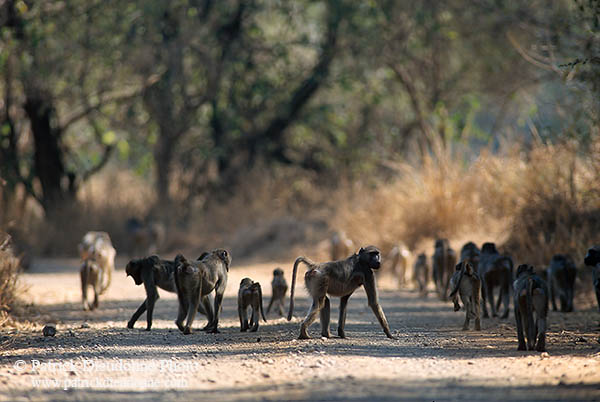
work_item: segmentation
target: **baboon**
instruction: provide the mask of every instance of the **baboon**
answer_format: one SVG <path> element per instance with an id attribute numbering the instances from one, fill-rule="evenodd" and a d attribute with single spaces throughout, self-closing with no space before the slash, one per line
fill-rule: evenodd
<path id="1" fill-rule="evenodd" d="M 110 285 L 114 268 L 114 262 L 116 254 L 116 251 L 112 245 L 110 237 L 107 232 L 91 231 L 84 235 L 81 242 L 78 246 L 79 253 L 83 261 L 90 259 L 92 259 L 100 266 L 101 282 L 100 294 L 103 294 L 107 290 Z"/>
<path id="2" fill-rule="evenodd" d="M 457 262 L 456 259 L 456 252 L 451 248 L 447 239 L 437 239 L 434 245 L 433 264 L 433 279 L 436 286 L 436 289 L 441 300 L 447 300 L 448 291 L 450 278 L 454 272 L 454 268 Z"/>
<path id="3" fill-rule="evenodd" d="M 134 217 L 127 220 L 126 225 L 126 229 L 129 239 L 129 252 L 131 256 L 137 257 L 141 255 L 149 255 L 158 252 L 158 248 L 162 245 L 165 235 L 165 228 L 163 224 L 156 222 L 144 223 Z"/>
<path id="4" fill-rule="evenodd" d="M 420 253 L 417 258 L 414 264 L 413 273 L 413 279 L 417 284 L 419 292 L 422 296 L 427 297 L 427 287 L 429 280 L 430 274 L 430 270 L 426 254 L 424 253 Z"/>
<path id="5" fill-rule="evenodd" d="M 284 271 L 280 268 L 276 268 L 273 272 L 273 279 L 271 283 L 272 287 L 272 296 L 267 309 L 267 315 L 269 314 L 270 310 L 274 303 L 276 303 L 279 315 L 282 316 L 284 315 L 284 307 L 285 297 L 288 287 L 287 283 L 284 277 Z"/>
<path id="6" fill-rule="evenodd" d="M 332 261 L 335 261 L 347 258 L 347 256 L 351 254 L 354 248 L 354 245 L 351 239 L 349 239 L 343 231 L 333 233 L 331 240 L 331 255 Z"/>
<path id="7" fill-rule="evenodd" d="M 548 296 L 552 304 L 553 311 L 557 311 L 555 296 L 558 295 L 560 302 L 562 312 L 573 312 L 573 307 L 574 289 L 577 269 L 570 255 L 556 254 L 552 258 L 547 271 Z"/>
<path id="8" fill-rule="evenodd" d="M 394 246 L 390 251 L 386 259 L 389 263 L 385 264 L 390 266 L 390 271 L 398 281 L 398 286 L 404 285 L 408 261 L 408 259 L 410 256 L 410 252 L 404 244 L 400 243 Z"/>
<path id="9" fill-rule="evenodd" d="M 500 303 L 504 302 L 504 311 L 501 318 L 507 318 L 509 314 L 509 301 L 513 268 L 513 264 L 512 259 L 508 256 L 499 254 L 494 243 L 488 242 L 483 244 L 481 251 L 478 270 L 479 276 L 482 282 L 482 297 L 483 317 L 488 319 L 489 315 L 485 301 L 489 301 L 490 306 L 493 317 L 498 317 L 497 311 L 500 307 Z M 499 287 L 498 304 L 494 305 L 494 293 L 493 291 L 495 287 Z"/>
<path id="10" fill-rule="evenodd" d="M 450 285 L 451 289 L 450 296 L 454 304 L 454 311 L 460 311 L 460 306 L 457 298 L 459 294 L 465 308 L 465 321 L 462 330 L 469 330 L 469 323 L 471 319 L 475 319 L 474 330 L 481 330 L 480 313 L 480 295 L 481 281 L 475 269 L 469 261 L 462 261 L 456 265 L 455 272 L 450 281 Z"/>
<path id="11" fill-rule="evenodd" d="M 175 260 L 175 281 L 179 304 L 179 310 L 176 325 L 185 334 L 190 334 L 193 321 L 200 301 L 214 290 L 215 294 L 213 316 L 202 330 L 212 333 L 219 333 L 218 324 L 224 294 L 227 284 L 229 267 L 231 263 L 230 253 L 223 249 L 216 249 L 210 252 L 205 253 L 196 261 L 188 261 L 182 255 L 178 255 Z M 185 327 L 182 321 L 187 317 Z"/>
<path id="12" fill-rule="evenodd" d="M 477 272 L 478 271 L 478 267 L 480 256 L 480 251 L 476 244 L 472 242 L 467 242 L 469 243 L 464 244 L 461 250 L 460 255 L 460 261 L 466 261 L 470 263 L 473 269 Z"/>
<path id="13" fill-rule="evenodd" d="M 536 350 L 541 352 L 545 351 L 545 336 L 547 325 L 548 299 L 548 292 L 546 284 L 539 276 L 535 274 L 532 266 L 521 264 L 517 269 L 517 275 L 514 284 L 514 310 L 517 327 L 518 346 L 518 350 Z M 527 338 L 527 344 L 525 343 L 524 331 Z"/>
<path id="14" fill-rule="evenodd" d="M 600 309 L 600 246 L 596 245 L 588 249 L 586 256 L 584 259 L 584 263 L 588 266 L 592 267 L 592 271 L 593 285 L 595 292 L 597 300 L 599 311 Z"/>
<path id="15" fill-rule="evenodd" d="M 238 293 L 238 312 L 241 328 L 241 332 L 246 332 L 249 328 L 251 332 L 256 332 L 259 326 L 260 316 L 262 315 L 263 321 L 267 321 L 264 314 L 262 295 L 262 291 L 260 283 L 252 281 L 250 278 L 243 278 L 240 283 L 240 287 Z M 252 313 L 249 323 L 247 313 L 248 307 L 252 307 Z"/>
<path id="16" fill-rule="evenodd" d="M 289 313 L 287 319 L 291 320 L 294 307 L 294 296 L 297 268 L 301 262 L 307 265 L 309 269 L 305 274 L 305 285 L 313 300 L 307 316 L 301 325 L 299 339 L 309 339 L 308 328 L 320 313 L 321 336 L 330 338 L 330 301 L 328 295 L 341 297 L 338 325 L 338 334 L 341 338 L 345 338 L 344 328 L 345 324 L 347 303 L 351 295 L 359 286 L 363 286 L 367 295 L 369 305 L 377 318 L 387 337 L 393 339 L 386 317 L 379 303 L 375 276 L 373 270 L 379 269 L 381 265 L 381 257 L 380 252 L 375 246 L 367 246 L 344 260 L 321 263 L 315 263 L 303 256 L 297 258 L 294 262 L 291 290 Z"/>
<path id="17" fill-rule="evenodd" d="M 154 306 L 159 297 L 157 287 L 171 293 L 176 293 L 176 288 L 174 280 L 175 265 L 174 261 L 168 260 L 161 260 L 158 256 L 154 255 L 153 256 L 130 260 L 126 267 L 126 275 L 132 277 L 136 285 L 144 285 L 146 293 L 146 298 L 144 301 L 134 313 L 128 322 L 127 327 L 133 329 L 135 323 L 143 313 L 147 311 L 147 331 L 151 331 Z M 197 309 L 200 313 L 206 315 L 210 322 L 213 317 L 213 313 L 211 300 L 208 296 Z"/>
<path id="18" fill-rule="evenodd" d="M 98 297 L 101 292 L 101 268 L 92 258 L 88 258 L 83 261 L 80 269 L 80 273 L 82 293 L 83 310 L 95 310 L 98 306 Z M 94 299 L 92 304 L 89 303 L 87 299 L 87 292 L 88 286 L 91 286 L 94 292 Z"/>

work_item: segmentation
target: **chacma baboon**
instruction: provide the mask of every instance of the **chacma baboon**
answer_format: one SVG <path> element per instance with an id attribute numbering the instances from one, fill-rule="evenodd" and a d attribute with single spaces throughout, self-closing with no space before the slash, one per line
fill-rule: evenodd
<path id="1" fill-rule="evenodd" d="M 450 279 L 454 271 L 454 268 L 457 262 L 456 259 L 456 252 L 451 248 L 447 239 L 437 239 L 434 244 L 433 265 L 433 279 L 436 286 L 436 289 L 441 300 L 447 300 L 447 297 Z"/>
<path id="2" fill-rule="evenodd" d="M 476 272 L 478 271 L 478 267 L 480 255 L 480 251 L 476 244 L 472 242 L 467 242 L 469 243 L 464 244 L 461 250 L 460 255 L 460 261 L 464 261 L 469 262 L 475 271 Z"/>
<path id="3" fill-rule="evenodd" d="M 397 279 L 399 287 L 405 284 L 407 266 L 410 255 L 410 251 L 408 249 L 403 243 L 399 243 L 392 248 L 388 254 L 385 265 L 389 265 L 389 271 Z"/>
<path id="4" fill-rule="evenodd" d="M 577 271 L 573 260 L 569 255 L 557 254 L 552 257 L 547 273 L 548 296 L 552 304 L 553 311 L 557 311 L 555 296 L 558 295 L 560 302 L 562 312 L 573 312 L 573 303 L 576 274 Z"/>
<path id="5" fill-rule="evenodd" d="M 595 292 L 597 300 L 599 311 L 600 309 L 600 246 L 596 245 L 588 249 L 588 251 L 584 259 L 584 263 L 588 266 L 592 267 L 592 271 L 593 285 Z"/>
<path id="6" fill-rule="evenodd" d="M 139 219 L 132 217 L 127 220 L 126 225 L 126 230 L 129 240 L 129 252 L 131 256 L 138 257 L 142 255 L 149 255 L 155 253 L 157 253 L 165 238 L 165 228 L 163 224 L 157 222 L 143 223 Z"/>
<path id="7" fill-rule="evenodd" d="M 291 290 L 289 313 L 287 319 L 291 320 L 294 307 L 294 296 L 297 268 L 301 262 L 307 265 L 309 269 L 305 274 L 305 285 L 312 299 L 312 304 L 306 317 L 301 326 L 299 339 L 309 339 L 308 329 L 320 312 L 321 332 L 322 337 L 330 337 L 330 301 L 328 295 L 340 297 L 340 308 L 338 324 L 338 334 L 341 338 L 345 338 L 344 328 L 345 324 L 347 303 L 351 295 L 359 286 L 363 286 L 367 295 L 369 305 L 377 318 L 387 337 L 394 339 L 390 331 L 389 325 L 382 309 L 379 304 L 375 276 L 372 269 L 380 269 L 381 259 L 380 251 L 375 246 L 369 246 L 361 249 L 356 253 L 344 260 L 321 263 L 315 263 L 303 256 L 297 258 L 294 262 Z"/>
<path id="8" fill-rule="evenodd" d="M 212 333 L 218 333 L 218 323 L 224 294 L 227 284 L 229 267 L 231 263 L 230 253 L 223 249 L 216 249 L 202 255 L 198 261 L 187 261 L 182 255 L 178 255 L 175 260 L 175 281 L 179 304 L 179 310 L 176 322 L 179 329 L 185 334 L 191 333 L 191 326 L 200 302 L 214 290 L 215 294 L 213 316 L 202 330 Z M 186 326 L 183 325 L 183 320 L 187 317 Z"/>
<path id="9" fill-rule="evenodd" d="M 499 254 L 494 243 L 488 242 L 483 244 L 480 255 L 478 272 L 482 283 L 482 297 L 483 317 L 488 319 L 489 315 L 485 301 L 489 301 L 490 306 L 493 317 L 497 317 L 497 311 L 502 300 L 504 304 L 504 311 L 501 318 L 507 318 L 509 314 L 509 302 L 513 268 L 513 264 L 512 259 L 508 256 Z M 499 287 L 498 304 L 494 304 L 494 287 Z"/>
<path id="10" fill-rule="evenodd" d="M 517 327 L 518 346 L 518 350 L 530 350 L 545 351 L 545 336 L 547 325 L 548 299 L 548 292 L 546 284 L 539 276 L 535 274 L 532 266 L 521 264 L 517 269 L 517 275 L 514 284 L 514 310 Z M 527 338 L 527 346 L 523 332 L 524 331 Z"/>
<path id="11" fill-rule="evenodd" d="M 95 310 L 98 306 L 98 297 L 101 292 L 101 269 L 97 263 L 91 258 L 86 258 L 83 262 L 80 269 L 80 273 L 82 293 L 83 310 Z M 87 299 L 87 290 L 90 285 L 94 292 L 94 298 L 93 303 L 90 304 Z"/>
<path id="12" fill-rule="evenodd" d="M 450 296 L 454 304 L 454 311 L 460 311 L 460 306 L 457 298 L 459 294 L 465 308 L 465 321 L 462 330 L 469 330 L 469 323 L 471 319 L 475 319 L 474 330 L 481 330 L 480 313 L 480 295 L 481 281 L 475 269 L 469 261 L 462 261 L 456 265 L 456 269 L 450 281 L 450 285 L 451 289 Z"/>
<path id="13" fill-rule="evenodd" d="M 146 293 L 146 298 L 144 301 L 134 313 L 126 326 L 131 329 L 142 314 L 147 311 L 147 331 L 151 330 L 154 306 L 159 297 L 157 287 L 171 293 L 176 293 L 176 288 L 174 280 L 175 265 L 174 261 L 168 260 L 163 260 L 155 255 L 153 256 L 130 260 L 126 267 L 126 275 L 132 277 L 136 285 L 144 285 Z M 207 316 L 210 322 L 213 318 L 212 301 L 208 298 L 202 300 L 202 304 L 198 307 L 198 311 Z"/>
<path id="14" fill-rule="evenodd" d="M 262 295 L 262 291 L 260 283 L 252 281 L 250 278 L 243 278 L 240 283 L 240 287 L 238 293 L 238 312 L 241 328 L 241 332 L 246 332 L 249 328 L 251 332 L 256 332 L 259 326 L 260 316 L 262 315 L 263 321 L 267 321 L 264 314 Z M 252 307 L 252 314 L 249 322 L 247 313 L 248 307 Z"/>
<path id="15" fill-rule="evenodd" d="M 339 231 L 334 233 L 331 238 L 331 255 L 332 261 L 340 260 L 348 257 L 353 251 L 354 245 L 351 239 L 349 239 L 343 231 Z"/>
<path id="16" fill-rule="evenodd" d="M 93 259 L 100 267 L 101 282 L 100 294 L 103 294 L 107 290 L 110 285 L 114 268 L 114 262 L 116 254 L 116 251 L 112 245 L 110 237 L 107 232 L 91 231 L 84 235 L 81 242 L 78 246 L 78 248 L 82 261 Z"/>
<path id="17" fill-rule="evenodd" d="M 276 304 L 278 311 L 279 315 L 282 316 L 284 315 L 284 308 L 285 298 L 288 287 L 287 283 L 284 277 L 284 271 L 280 268 L 276 268 L 273 272 L 273 280 L 271 281 L 272 289 L 272 296 L 267 309 L 267 314 L 269 314 L 270 310 L 274 303 Z"/>
<path id="18" fill-rule="evenodd" d="M 429 281 L 430 273 L 430 268 L 428 263 L 426 253 L 420 253 L 417 258 L 414 264 L 413 271 L 413 279 L 417 284 L 419 292 L 422 296 L 427 297 L 427 286 Z"/>

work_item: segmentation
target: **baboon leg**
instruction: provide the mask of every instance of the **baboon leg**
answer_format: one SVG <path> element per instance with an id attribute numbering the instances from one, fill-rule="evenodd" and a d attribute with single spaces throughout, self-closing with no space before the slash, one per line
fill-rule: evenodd
<path id="1" fill-rule="evenodd" d="M 596 287 L 595 289 L 596 299 L 597 297 L 597 302 L 599 310 L 600 310 L 600 288 Z"/>
<path id="2" fill-rule="evenodd" d="M 272 306 L 274 302 L 275 298 L 272 296 L 267 308 L 267 315 L 268 315 Z"/>
<path id="3" fill-rule="evenodd" d="M 155 302 L 159 299 L 159 295 L 156 289 L 147 292 L 147 297 L 146 301 L 147 305 L 146 307 L 147 311 L 147 324 L 146 331 L 150 331 L 151 329 L 152 323 L 153 313 Z"/>
<path id="4" fill-rule="evenodd" d="M 487 296 L 488 298 L 487 292 L 487 288 L 485 283 L 482 279 L 481 284 L 481 299 L 480 306 L 482 307 L 483 311 L 483 318 L 489 318 L 489 316 L 487 308 Z"/>
<path id="5" fill-rule="evenodd" d="M 515 304 L 514 311 L 517 328 L 518 346 L 518 350 L 524 350 L 528 349 L 526 347 L 523 330 L 523 320 L 518 306 L 516 305 Z"/>
<path id="6" fill-rule="evenodd" d="M 259 311 L 260 307 L 258 303 L 259 302 L 253 302 L 252 305 L 252 312 L 251 319 L 252 327 L 251 332 L 255 332 L 258 330 L 259 326 L 259 316 L 260 318 Z"/>
<path id="7" fill-rule="evenodd" d="M 346 295 L 348 296 L 343 296 L 340 300 L 339 312 L 338 329 L 338 336 L 341 338 L 345 338 L 345 330 L 344 332 L 346 318 L 347 306 L 347 305 L 350 295 Z"/>
<path id="8" fill-rule="evenodd" d="M 470 307 L 470 302 L 466 303 L 465 304 L 465 319 L 462 330 L 466 330 L 465 331 L 469 329 L 470 314 L 471 314 L 470 310 L 471 306 Z"/>
<path id="9" fill-rule="evenodd" d="M 322 337 L 330 338 L 330 299 L 326 296 L 325 296 L 323 305 L 320 311 L 321 333 Z"/>
<path id="10" fill-rule="evenodd" d="M 183 333 L 187 335 L 192 333 L 192 326 L 195 316 L 197 312 L 200 301 L 200 297 L 199 292 L 200 294 L 201 284 L 200 287 L 196 290 L 190 295 L 191 299 L 188 300 L 188 304 L 187 317 L 185 327 Z"/>
<path id="11" fill-rule="evenodd" d="M 284 299 L 283 297 L 279 299 L 277 305 L 278 303 L 278 311 L 280 316 L 284 316 L 285 312 L 284 311 Z"/>
<path id="12" fill-rule="evenodd" d="M 100 292 L 99 286 L 100 286 L 99 284 L 95 284 L 93 287 L 94 293 L 94 300 L 92 306 L 92 310 L 97 308 L 99 304 L 98 296 Z"/>
<path id="13" fill-rule="evenodd" d="M 555 299 L 554 289 L 553 282 L 554 282 L 552 278 L 550 278 L 548 285 L 549 298 L 551 302 L 553 311 L 557 311 L 557 307 Z"/>
<path id="14" fill-rule="evenodd" d="M 241 306 L 238 306 L 238 313 L 240 322 L 241 332 L 245 332 L 248 328 L 247 315 L 246 309 Z"/>
<path id="15" fill-rule="evenodd" d="M 313 302 L 305 319 L 301 325 L 299 339 L 310 339 L 307 330 L 310 325 L 315 321 L 320 310 L 324 303 L 318 300 L 313 298 Z"/>
<path id="16" fill-rule="evenodd" d="M 214 307 L 214 315 L 212 323 L 208 324 L 207 332 L 212 333 L 221 333 L 218 329 L 218 325 L 219 315 L 221 310 L 224 293 L 224 289 L 219 289 L 215 296 Z"/>
<path id="17" fill-rule="evenodd" d="M 213 321 L 214 321 L 214 315 L 213 306 L 210 299 L 209 295 L 204 295 L 201 300 L 204 311 L 205 311 L 208 322 L 202 329 L 202 331 L 206 331 L 210 329 Z"/>
<path id="18" fill-rule="evenodd" d="M 489 284 L 487 286 L 487 296 L 491 311 L 492 317 L 496 317 L 498 316 L 497 312 L 495 308 L 494 299 L 493 285 Z"/>
<path id="19" fill-rule="evenodd" d="M 87 288 L 88 274 L 87 269 L 85 269 L 81 272 L 80 279 L 81 277 L 82 298 L 83 310 L 90 310 L 90 308 L 89 304 L 87 300 Z"/>
<path id="20" fill-rule="evenodd" d="M 179 302 L 178 313 L 175 323 L 180 331 L 184 332 L 185 329 L 183 323 L 186 316 L 188 312 L 188 307 L 189 309 L 188 303 L 185 297 L 184 298 L 183 296 L 178 298 Z"/>
<path id="21" fill-rule="evenodd" d="M 478 294 L 474 296 L 473 295 L 472 307 L 475 320 L 475 325 L 474 329 L 478 331 L 480 331 L 481 330 L 480 305 Z"/>
<path id="22" fill-rule="evenodd" d="M 503 286 L 501 291 L 502 295 L 502 298 L 504 306 L 504 311 L 501 317 L 503 319 L 504 319 L 508 318 L 509 314 L 509 307 L 510 299 L 509 282 L 506 282 Z M 499 302 L 500 300 L 500 294 L 499 296 Z"/>
<path id="23" fill-rule="evenodd" d="M 127 326 L 130 330 L 131 329 L 133 328 L 135 323 L 139 318 L 146 310 L 146 308 L 147 300 L 144 300 L 144 301 L 134 313 L 131 318 L 128 322 Z"/>
<path id="24" fill-rule="evenodd" d="M 537 337 L 537 342 L 535 348 L 536 350 L 541 352 L 545 351 L 546 335 L 546 318 L 547 302 L 543 294 L 538 293 L 533 295 L 533 302 L 534 308 L 536 312 L 537 317 L 536 328 L 536 338 L 534 338 L 534 343 Z"/>

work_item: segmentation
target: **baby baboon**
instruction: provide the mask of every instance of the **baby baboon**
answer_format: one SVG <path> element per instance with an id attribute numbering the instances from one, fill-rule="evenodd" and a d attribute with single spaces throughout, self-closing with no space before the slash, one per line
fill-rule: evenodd
<path id="1" fill-rule="evenodd" d="M 292 319 L 294 304 L 294 294 L 297 270 L 299 263 L 304 262 L 309 268 L 305 275 L 305 285 L 313 300 L 309 311 L 301 326 L 299 339 L 309 339 L 308 329 L 320 312 L 321 330 L 321 336 L 330 338 L 329 324 L 330 320 L 330 303 L 328 295 L 341 297 L 338 325 L 338 334 L 341 338 L 345 338 L 344 328 L 345 324 L 347 303 L 351 295 L 359 286 L 363 285 L 367 296 L 369 305 L 373 311 L 388 338 L 395 339 L 392 335 L 385 315 L 379 304 L 375 276 L 372 269 L 379 269 L 381 264 L 380 250 L 373 246 L 369 246 L 361 249 L 356 253 L 344 260 L 321 263 L 315 263 L 303 256 L 297 258 L 294 264 L 288 317 L 288 321 Z"/>
<path id="2" fill-rule="evenodd" d="M 241 332 L 246 332 L 249 328 L 251 332 L 256 332 L 259 326 L 260 316 L 262 315 L 263 321 L 267 321 L 264 314 L 262 298 L 262 292 L 260 283 L 252 281 L 250 278 L 245 278 L 240 282 L 240 286 L 238 294 L 238 311 L 241 327 Z M 247 313 L 248 307 L 252 307 L 252 313 L 249 323 Z"/>
<path id="3" fill-rule="evenodd" d="M 600 246 L 594 246 L 589 248 L 585 258 L 584 259 L 584 263 L 588 266 L 592 267 L 592 271 L 593 285 L 595 292 L 597 300 L 599 311 L 600 309 Z"/>
<path id="4" fill-rule="evenodd" d="M 116 254 L 116 251 L 112 245 L 110 237 L 107 232 L 91 231 L 86 233 L 78 247 L 80 255 L 83 260 L 93 259 L 100 267 L 100 286 L 100 294 L 103 294 L 107 290 L 110 285 L 114 268 L 114 262 Z"/>
<path id="5" fill-rule="evenodd" d="M 347 258 L 347 256 L 351 254 L 354 248 L 354 245 L 351 239 L 349 239 L 343 231 L 333 233 L 331 240 L 331 251 L 332 261 L 335 261 Z"/>
<path id="6" fill-rule="evenodd" d="M 406 246 L 402 243 L 400 243 L 391 249 L 386 259 L 388 263 L 384 265 L 390 265 L 390 272 L 394 275 L 398 282 L 398 285 L 401 286 L 405 284 L 405 279 L 408 261 L 408 259 L 410 256 L 410 252 Z"/>
<path id="7" fill-rule="evenodd" d="M 524 264 L 517 267 L 517 275 L 514 284 L 514 310 L 517 327 L 518 345 L 518 350 L 530 350 L 545 351 L 545 336 L 547 325 L 548 299 L 548 292 L 546 284 L 539 276 L 534 273 L 533 267 Z M 527 338 L 527 346 L 523 332 L 524 331 Z"/>
<path id="8" fill-rule="evenodd" d="M 151 330 L 154 306 L 159 297 L 157 287 L 171 293 L 176 293 L 174 278 L 175 265 L 174 261 L 166 260 L 161 260 L 157 255 L 131 260 L 126 267 L 126 275 L 132 277 L 137 286 L 143 284 L 146 292 L 146 298 L 144 301 L 134 313 L 126 326 L 131 329 L 142 314 L 147 311 L 147 331 Z M 209 321 L 213 319 L 213 313 L 211 300 L 207 298 L 202 303 L 197 310 L 208 317 Z"/>
<path id="9" fill-rule="evenodd" d="M 191 333 L 191 326 L 200 302 L 214 290 L 215 292 L 214 311 L 212 320 L 209 316 L 209 321 L 203 330 L 213 333 L 219 333 L 218 324 L 223 298 L 227 283 L 229 267 L 231 263 L 230 253 L 223 249 L 216 249 L 210 252 L 202 254 L 199 260 L 190 262 L 180 255 L 175 258 L 175 281 L 179 303 L 179 310 L 176 322 L 179 329 L 186 334 Z M 183 327 L 183 320 L 187 317 L 186 325 Z"/>
<path id="10" fill-rule="evenodd" d="M 419 292 L 422 296 L 427 297 L 427 285 L 429 281 L 430 269 L 428 264 L 427 257 L 425 253 L 418 254 L 418 256 L 414 264 L 413 273 L 413 280 L 417 283 Z"/>
<path id="11" fill-rule="evenodd" d="M 509 302 L 513 268 L 513 264 L 512 259 L 508 256 L 499 254 L 494 243 L 488 242 L 483 244 L 480 255 L 478 272 L 482 283 L 482 297 L 483 317 L 488 319 L 489 315 L 485 301 L 489 301 L 490 306 L 493 318 L 498 316 L 497 311 L 502 301 L 504 304 L 504 311 L 501 318 L 507 318 L 509 314 Z M 494 287 L 499 287 L 498 304 L 494 304 Z"/>
<path id="12" fill-rule="evenodd" d="M 284 305 L 285 297 L 288 287 L 287 283 L 284 277 L 284 271 L 280 268 L 276 268 L 273 272 L 273 279 L 271 283 L 272 287 L 272 296 L 267 309 L 267 314 L 269 314 L 270 310 L 274 303 L 276 303 L 279 315 L 282 316 L 284 315 Z"/>
<path id="13" fill-rule="evenodd" d="M 557 311 L 555 296 L 558 295 L 560 302 L 562 312 L 573 312 L 573 306 L 574 290 L 576 275 L 576 268 L 572 259 L 569 255 L 557 254 L 553 256 L 547 271 L 548 295 L 553 307 L 553 311 Z"/>
<path id="14" fill-rule="evenodd" d="M 462 261 L 456 265 L 456 270 L 450 281 L 450 286 L 452 290 L 450 296 L 454 304 L 454 311 L 460 311 L 460 306 L 457 299 L 459 294 L 465 308 L 465 321 L 462 330 L 469 330 L 469 323 L 471 319 L 475 320 L 474 330 L 481 330 L 480 313 L 480 294 L 481 282 L 479 276 L 469 261 Z"/>
<path id="15" fill-rule="evenodd" d="M 89 258 L 84 260 L 81 266 L 80 272 L 82 295 L 83 310 L 95 310 L 98 306 L 98 297 L 101 292 L 101 268 L 93 259 Z M 94 299 L 92 304 L 89 303 L 87 299 L 87 290 L 88 286 L 92 286 L 94 293 Z"/>
<path id="16" fill-rule="evenodd" d="M 433 263 L 433 279 L 436 286 L 436 289 L 441 300 L 447 300 L 448 291 L 450 278 L 453 274 L 456 263 L 456 252 L 451 248 L 447 239 L 437 239 L 434 246 Z"/>
<path id="17" fill-rule="evenodd" d="M 476 244 L 472 242 L 468 242 L 462 247 L 460 255 L 460 261 L 465 261 L 470 263 L 473 268 L 477 273 L 478 267 L 480 256 L 480 251 Z"/>

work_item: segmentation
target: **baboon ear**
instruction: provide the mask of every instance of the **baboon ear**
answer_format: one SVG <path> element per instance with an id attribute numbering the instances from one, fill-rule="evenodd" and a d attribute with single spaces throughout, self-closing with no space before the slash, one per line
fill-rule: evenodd
<path id="1" fill-rule="evenodd" d="M 174 261 L 176 266 L 187 262 L 186 258 L 181 254 L 177 254 Z"/>
<path id="2" fill-rule="evenodd" d="M 363 247 L 361 247 L 358 252 L 358 254 L 361 254 L 365 252 L 363 251 L 365 251 Z"/>

